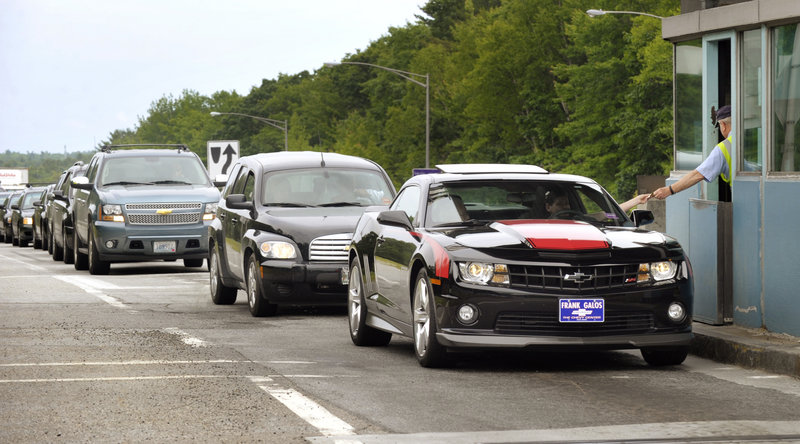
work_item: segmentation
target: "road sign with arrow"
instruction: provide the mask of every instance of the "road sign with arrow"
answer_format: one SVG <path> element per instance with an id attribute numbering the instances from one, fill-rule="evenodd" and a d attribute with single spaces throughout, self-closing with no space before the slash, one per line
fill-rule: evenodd
<path id="1" fill-rule="evenodd" d="M 239 158 L 239 140 L 229 140 L 227 141 L 208 141 L 207 144 L 208 151 L 207 156 L 207 160 L 209 175 L 213 179 L 220 175 L 228 175 L 233 165 Z"/>

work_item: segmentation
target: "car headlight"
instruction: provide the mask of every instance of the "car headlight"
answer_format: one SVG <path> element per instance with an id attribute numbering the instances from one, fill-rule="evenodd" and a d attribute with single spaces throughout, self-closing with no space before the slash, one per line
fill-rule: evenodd
<path id="1" fill-rule="evenodd" d="M 206 221 L 213 220 L 218 207 L 218 203 L 216 202 L 205 203 L 205 211 L 203 216 L 203 220 Z"/>
<path id="2" fill-rule="evenodd" d="M 260 243 L 260 250 L 264 258 L 277 259 L 292 259 L 296 257 L 296 249 L 291 243 L 280 241 L 268 241 Z"/>
<path id="3" fill-rule="evenodd" d="M 32 225 L 33 223 L 33 218 L 31 217 L 24 217 L 23 220 L 23 225 Z"/>
<path id="4" fill-rule="evenodd" d="M 647 263 L 643 263 L 639 265 L 639 271 L 637 281 L 640 282 L 647 282 L 651 279 L 657 282 L 672 279 L 675 277 L 678 268 L 676 263 L 671 261 L 659 261 L 661 262 Z"/>
<path id="5" fill-rule="evenodd" d="M 125 222 L 124 217 L 122 211 L 121 205 L 115 204 L 105 204 L 101 205 L 101 209 L 100 220 L 104 221 L 117 222 Z"/>
<path id="6" fill-rule="evenodd" d="M 504 264 L 492 264 L 477 262 L 459 262 L 458 267 L 461 278 L 466 282 L 487 285 L 503 285 L 508 286 L 510 281 L 508 273 L 508 267 Z"/>

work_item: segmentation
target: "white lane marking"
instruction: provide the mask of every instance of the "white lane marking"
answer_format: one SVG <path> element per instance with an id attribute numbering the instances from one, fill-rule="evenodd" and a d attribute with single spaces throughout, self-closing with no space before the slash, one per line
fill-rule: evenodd
<path id="1" fill-rule="evenodd" d="M 42 272 L 46 272 L 47 270 L 46 268 L 33 264 L 31 264 L 21 260 L 6 255 L 2 255 L 3 257 L 9 261 L 15 262 L 21 264 L 25 267 L 32 270 Z M 35 277 L 39 277 L 41 276 L 37 276 Z"/>
<path id="2" fill-rule="evenodd" d="M 275 384 L 271 384 L 273 380 L 267 377 L 250 376 L 250 380 L 255 383 L 258 387 L 265 391 L 283 404 L 301 418 L 317 429 L 323 436 L 344 436 L 355 435 L 354 428 L 350 425 L 337 417 L 320 405 L 295 390 L 282 388 Z"/>
<path id="3" fill-rule="evenodd" d="M 232 375 L 168 375 L 164 376 L 147 376 L 125 377 L 105 377 L 83 378 L 58 378 L 34 379 L 0 380 L 0 383 L 14 383 L 69 382 L 88 382 L 111 381 L 126 381 L 149 380 L 189 379 L 218 378 L 236 378 L 242 376 Z"/>
<path id="4" fill-rule="evenodd" d="M 117 308 L 125 309 L 134 312 L 130 307 L 122 302 L 118 299 L 103 293 L 91 285 L 91 281 L 102 282 L 94 279 L 88 281 L 84 279 L 74 279 L 80 276 L 54 276 L 55 278 L 67 283 L 74 285 L 86 292 Z"/>
<path id="5" fill-rule="evenodd" d="M 240 363 L 249 361 L 227 360 L 220 359 L 218 360 L 180 360 L 176 361 L 156 360 L 110 361 L 84 362 L 62 362 L 40 363 L 16 363 L 0 364 L 0 367 L 48 367 L 89 366 L 114 366 L 157 365 L 175 365 L 198 364 Z"/>
<path id="6" fill-rule="evenodd" d="M 205 347 L 209 346 L 209 343 L 201 339 L 194 337 L 183 331 L 177 328 L 172 327 L 170 328 L 165 328 L 164 331 L 170 334 L 179 336 L 184 343 L 194 348 Z"/>

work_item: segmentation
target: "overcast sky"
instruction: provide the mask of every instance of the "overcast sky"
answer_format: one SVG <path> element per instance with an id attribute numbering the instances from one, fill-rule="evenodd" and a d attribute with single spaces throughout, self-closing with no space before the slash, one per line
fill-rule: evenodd
<path id="1" fill-rule="evenodd" d="M 263 79 L 275 79 L 280 73 L 291 74 L 319 69 L 326 61 L 335 61 L 363 49 L 395 27 L 415 22 L 427 0 L 9 0 L 0 0 L 0 151 L 35 152 L 88 151 L 116 129 L 135 128 L 138 116 L 145 116 L 151 103 L 166 95 L 179 96 L 185 88 L 205 95 L 224 90 L 246 94 Z"/>

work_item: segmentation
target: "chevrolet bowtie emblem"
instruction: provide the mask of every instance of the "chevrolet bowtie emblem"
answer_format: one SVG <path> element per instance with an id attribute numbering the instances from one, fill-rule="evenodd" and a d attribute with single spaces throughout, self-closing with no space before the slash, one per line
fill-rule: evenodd
<path id="1" fill-rule="evenodd" d="M 173 213 L 171 209 L 158 209 L 156 213 L 161 215 L 165 215 Z"/>
<path id="2" fill-rule="evenodd" d="M 579 272 L 574 274 L 565 274 L 563 279 L 568 281 L 572 281 L 579 284 L 592 280 L 594 276 L 590 275 Z"/>

